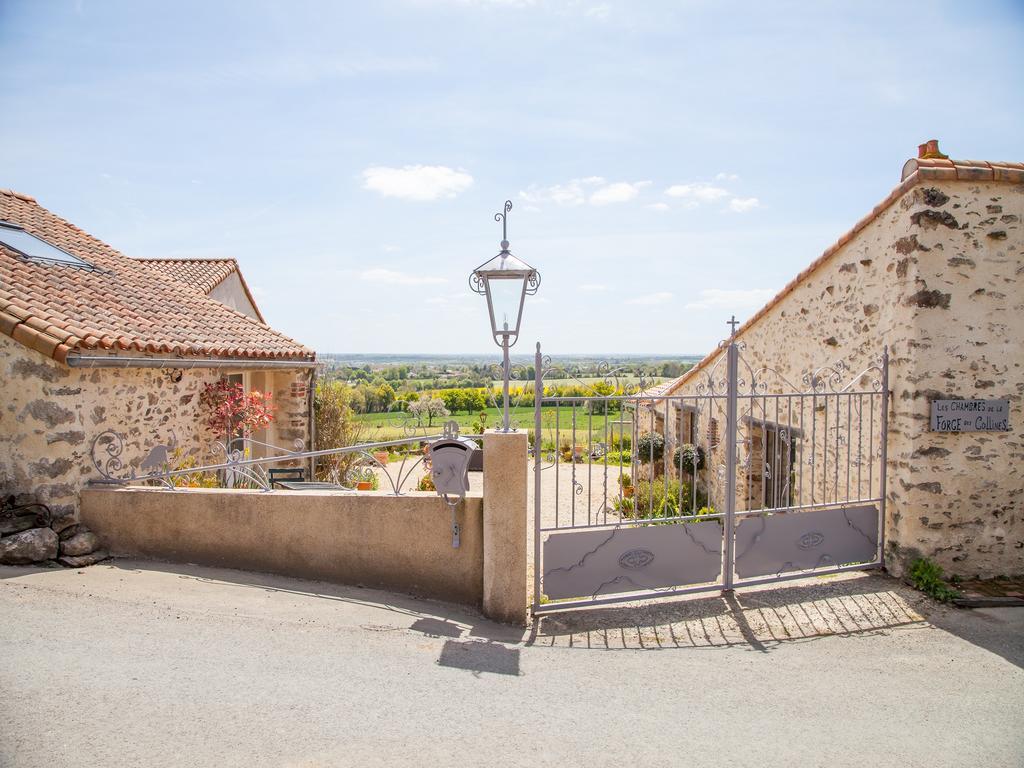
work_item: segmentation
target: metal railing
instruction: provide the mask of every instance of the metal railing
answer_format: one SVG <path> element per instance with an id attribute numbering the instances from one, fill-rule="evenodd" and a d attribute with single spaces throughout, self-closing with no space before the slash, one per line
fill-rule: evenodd
<path id="1" fill-rule="evenodd" d="M 204 482 L 216 482 L 216 487 L 239 488 L 253 488 L 271 492 L 275 483 L 267 470 L 270 465 L 288 463 L 294 465 L 326 458 L 348 456 L 357 457 L 349 470 L 344 473 L 337 472 L 324 487 L 333 486 L 340 490 L 355 491 L 358 480 L 367 469 L 374 471 L 377 477 L 387 479 L 392 495 L 403 495 L 414 471 L 428 460 L 424 449 L 427 444 L 445 436 L 440 433 L 317 450 L 304 450 L 300 440 L 293 451 L 250 438 L 239 437 L 226 442 L 214 442 L 214 450 L 224 454 L 226 460 L 197 466 L 172 466 L 177 461 L 187 463 L 187 457 L 178 457 L 176 444 L 157 444 L 146 448 L 144 457 L 136 462 L 128 462 L 124 459 L 127 442 L 124 435 L 108 429 L 94 438 L 90 452 L 93 465 L 101 477 L 99 484 L 159 484 L 170 489 L 184 487 L 188 478 L 202 478 Z M 393 448 L 417 447 L 417 451 L 401 450 L 396 461 L 382 461 L 376 454 L 386 452 L 391 456 Z M 252 456 L 256 450 L 273 451 L 269 455 Z M 465 435 L 479 440 L 483 435 Z"/>

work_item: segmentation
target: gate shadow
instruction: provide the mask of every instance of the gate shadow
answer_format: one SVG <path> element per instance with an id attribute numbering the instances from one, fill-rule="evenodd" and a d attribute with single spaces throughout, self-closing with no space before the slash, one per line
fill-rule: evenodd
<path id="1" fill-rule="evenodd" d="M 894 629 L 924 626 L 924 599 L 892 578 L 878 574 L 855 574 L 848 576 L 788 583 L 784 586 L 759 587 L 731 593 L 686 597 L 668 602 L 645 601 L 617 606 L 542 615 L 535 623 L 527 643 L 541 646 L 614 650 L 618 649 L 719 648 L 742 647 L 765 653 L 783 643 L 804 642 L 828 637 L 886 633 Z"/>

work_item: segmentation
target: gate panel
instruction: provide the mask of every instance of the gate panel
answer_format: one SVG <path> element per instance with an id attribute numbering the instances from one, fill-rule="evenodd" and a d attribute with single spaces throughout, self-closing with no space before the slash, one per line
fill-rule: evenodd
<path id="1" fill-rule="evenodd" d="M 547 537 L 543 547 L 544 567 L 543 580 L 545 594 L 552 599 L 587 597 L 595 598 L 607 594 L 663 589 L 688 584 L 711 583 L 720 579 L 722 563 L 722 527 L 716 520 L 683 524 L 657 525 L 635 528 L 620 527 L 609 529 L 553 533 Z"/>
<path id="2" fill-rule="evenodd" d="M 872 563 L 877 558 L 879 516 L 877 506 L 854 507 L 745 516 L 736 527 L 735 540 L 736 554 L 735 565 L 736 575 L 742 579 L 835 567 L 857 563 Z"/>
<path id="3" fill-rule="evenodd" d="M 851 377 L 841 361 L 798 377 L 801 387 L 767 365 L 753 368 L 741 353 L 743 345 L 732 338 L 716 361 L 670 394 L 658 387 L 621 387 L 614 368 L 594 387 L 561 371 L 550 391 L 545 391 L 539 345 L 535 359 L 534 422 L 534 612 L 744 586 L 881 565 L 884 536 L 888 393 L 888 355 Z"/>

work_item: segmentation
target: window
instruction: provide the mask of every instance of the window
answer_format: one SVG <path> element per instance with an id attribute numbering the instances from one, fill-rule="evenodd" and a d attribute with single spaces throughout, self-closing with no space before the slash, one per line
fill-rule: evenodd
<path id="1" fill-rule="evenodd" d="M 54 263 L 73 266 L 88 269 L 93 269 L 92 265 L 53 245 L 38 237 L 27 232 L 20 226 L 4 221 L 0 221 L 0 242 L 30 260 L 46 263 Z"/>

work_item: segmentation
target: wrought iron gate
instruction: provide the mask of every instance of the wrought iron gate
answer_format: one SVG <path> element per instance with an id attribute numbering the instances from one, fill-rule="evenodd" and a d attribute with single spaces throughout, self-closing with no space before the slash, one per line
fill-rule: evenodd
<path id="1" fill-rule="evenodd" d="M 629 391 L 617 385 L 612 371 L 601 395 L 545 391 L 544 359 L 537 345 L 534 388 L 534 612 L 735 588 L 821 574 L 877 567 L 883 562 L 888 381 L 887 351 L 870 367 L 852 376 L 841 363 L 808 372 L 797 386 L 770 367 L 755 368 L 746 362 L 742 344 L 731 340 L 710 369 L 696 371 L 671 395 L 652 388 Z"/>

